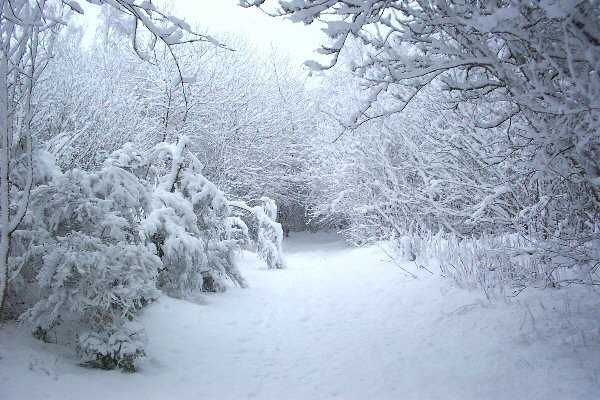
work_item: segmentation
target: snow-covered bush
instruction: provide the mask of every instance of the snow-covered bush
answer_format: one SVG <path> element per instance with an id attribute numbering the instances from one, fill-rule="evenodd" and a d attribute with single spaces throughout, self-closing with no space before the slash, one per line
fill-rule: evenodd
<path id="1" fill-rule="evenodd" d="M 553 254 L 540 255 L 539 248 L 544 245 L 532 243 L 531 239 L 515 234 L 505 234 L 503 235 L 483 235 L 477 238 L 460 238 L 455 235 L 439 235 L 435 237 L 429 238 L 426 250 L 428 255 L 434 256 L 443 273 L 452 278 L 462 286 L 483 288 L 488 294 L 495 289 L 503 290 L 508 287 L 519 290 L 528 286 L 557 288 L 570 283 L 590 283 L 598 280 L 597 271 L 591 268 L 587 270 L 571 268 L 552 261 Z"/>
<path id="2" fill-rule="evenodd" d="M 243 230 L 247 232 L 250 240 L 250 244 L 255 247 L 259 256 L 266 262 L 269 269 L 284 269 L 286 266 L 282 251 L 283 231 L 281 224 L 276 221 L 277 211 L 277 207 L 275 203 L 272 199 L 266 197 L 262 197 L 259 205 L 252 207 L 241 201 L 232 201 L 228 204 L 238 210 L 239 215 L 236 220 L 239 225 L 243 224 Z"/>
<path id="3" fill-rule="evenodd" d="M 228 279 L 240 286 L 246 285 L 234 262 L 234 253 L 245 243 L 250 243 L 248 228 L 242 220 L 232 215 L 228 200 L 219 189 L 201 174 L 202 164 L 186 148 L 187 140 L 184 136 L 174 145 L 164 143 L 157 146 L 150 157 L 144 157 L 129 144 L 112 154 L 99 172 L 91 173 L 75 169 L 62 173 L 51 162 L 41 163 L 45 168 L 35 175 L 37 186 L 31 193 L 31 205 L 21 229 L 15 235 L 11 273 L 13 282 L 8 303 L 13 314 L 21 313 L 20 317 L 36 336 L 44 340 L 55 338 L 62 343 L 76 346 L 85 363 L 107 369 L 117 368 L 127 371 L 135 371 L 134 360 L 144 355 L 145 333 L 142 326 L 135 321 L 135 312 L 158 296 L 158 288 L 180 297 L 192 296 L 201 291 L 224 291 Z M 266 208 L 257 206 L 253 211 L 258 215 L 261 249 L 270 241 L 280 239 L 273 253 L 281 258 L 281 226 L 273 221 L 277 208 L 268 200 Z M 270 256 L 273 265 L 284 265 Z"/>
<path id="4" fill-rule="evenodd" d="M 497 292 L 502 293 L 508 288 L 519 289 L 532 285 L 543 287 L 550 285 L 556 287 L 561 275 L 558 271 L 552 269 L 535 257 L 534 248 L 528 247 L 525 241 L 517 235 L 486 235 L 476 238 L 460 238 L 453 235 L 439 235 L 430 239 L 427 251 L 434 256 L 444 276 L 451 278 L 458 284 L 464 287 L 483 289 L 488 298 L 492 296 Z"/>
<path id="5" fill-rule="evenodd" d="M 258 236 L 257 241 L 259 254 L 266 262 L 270 269 L 282 269 L 286 267 L 282 250 L 283 231 L 280 223 L 276 223 L 277 207 L 274 201 L 271 198 L 261 197 L 261 206 L 255 207 L 255 213 L 258 223 Z"/>
<path id="6" fill-rule="evenodd" d="M 158 184 L 153 194 L 153 205 L 152 210 L 142 224 L 143 233 L 156 247 L 159 255 L 164 262 L 159 274 L 158 286 L 173 294 L 183 296 L 196 291 L 207 291 L 212 292 L 225 290 L 227 277 L 236 284 L 243 287 L 245 283 L 234 262 L 233 255 L 238 248 L 238 243 L 231 235 L 228 203 L 223 193 L 202 175 L 202 165 L 194 155 L 187 150 L 187 138 L 181 137 L 176 145 L 162 144 L 157 146 L 151 158 L 152 162 L 165 161 L 170 162 L 168 172 L 158 178 Z"/>
<path id="7" fill-rule="evenodd" d="M 162 261 L 145 244 L 139 230 L 143 210 L 148 208 L 147 190 L 132 173 L 108 163 L 100 172 L 94 173 L 72 170 L 56 176 L 49 182 L 34 189 L 31 194 L 31 206 L 24 225 L 18 236 L 29 241 L 23 254 L 15 260 L 21 268 L 34 269 L 40 293 L 37 302 L 19 317 L 39 336 L 46 339 L 52 330 L 61 334 L 60 342 L 73 344 L 76 340 L 79 352 L 84 361 L 103 368 L 118 368 L 128 371 L 134 371 L 134 360 L 144 354 L 145 335 L 142 328 L 135 323 L 135 312 L 159 295 L 154 283 Z"/>
<path id="8" fill-rule="evenodd" d="M 39 289 L 36 283 L 36 276 L 42 261 L 43 245 L 48 239 L 47 231 L 43 229 L 34 229 L 29 225 L 17 230 L 12 234 L 11 251 L 12 256 L 9 260 L 8 276 L 10 284 L 7 289 L 6 296 L 6 301 L 2 317 L 9 319 L 16 319 L 39 299 Z M 33 154 L 32 160 L 34 167 L 32 173 L 32 178 L 34 186 L 46 185 L 53 179 L 62 175 L 49 154 L 43 151 L 38 151 Z M 18 163 L 11 172 L 12 181 L 19 187 L 26 187 L 24 181 L 26 165 Z M 22 197 L 23 193 L 17 193 L 17 197 Z"/>

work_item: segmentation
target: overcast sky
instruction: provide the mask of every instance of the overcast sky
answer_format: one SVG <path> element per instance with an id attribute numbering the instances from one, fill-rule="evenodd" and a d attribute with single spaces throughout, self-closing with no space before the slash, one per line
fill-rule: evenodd
<path id="1" fill-rule="evenodd" d="M 325 42 L 325 36 L 317 26 L 305 26 L 301 24 L 296 24 L 282 18 L 273 18 L 266 15 L 258 9 L 244 9 L 238 5 L 239 0 L 170 0 L 175 9 L 174 14 L 192 24 L 196 22 L 200 24 L 202 30 L 207 29 L 209 34 L 229 33 L 240 34 L 258 48 L 267 51 L 273 46 L 289 53 L 293 60 L 299 64 L 309 59 L 324 59 L 312 52 Z M 89 30 L 95 30 L 95 21 L 99 12 L 99 7 L 83 3 L 85 9 L 87 25 Z M 89 37 L 93 37 L 93 33 L 88 33 Z"/>

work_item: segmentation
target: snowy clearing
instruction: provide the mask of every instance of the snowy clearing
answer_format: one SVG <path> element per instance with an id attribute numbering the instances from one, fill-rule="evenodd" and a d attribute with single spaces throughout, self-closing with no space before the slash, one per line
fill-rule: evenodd
<path id="1" fill-rule="evenodd" d="M 325 398 L 358 399 L 592 399 L 600 398 L 599 296 L 582 287 L 559 291 L 526 291 L 511 301 L 497 299 L 488 303 L 483 292 L 454 288 L 449 281 L 407 264 L 420 278 L 411 280 L 376 247 L 354 248 L 343 244 L 337 236 L 329 234 L 295 234 L 285 244 L 288 270 L 269 270 L 252 254 L 246 252 L 239 265 L 250 286 L 246 289 L 229 288 L 228 292 L 203 296 L 198 304 L 162 297 L 144 310 L 141 317 L 149 335 L 148 356 L 139 363 L 140 371 L 134 374 L 87 369 L 74 365 L 72 350 L 35 340 L 13 323 L 0 326 L 0 398 L 5 399 L 297 399 Z"/>

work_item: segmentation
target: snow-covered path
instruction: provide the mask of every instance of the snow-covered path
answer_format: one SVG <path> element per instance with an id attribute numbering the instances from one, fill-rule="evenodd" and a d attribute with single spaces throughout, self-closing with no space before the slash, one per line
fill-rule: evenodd
<path id="1" fill-rule="evenodd" d="M 16 326 L 0 328 L 0 399 L 54 399 L 310 399 L 314 398 L 375 399 L 600 399 L 597 338 L 586 338 L 586 330 L 570 331 L 562 314 L 551 309 L 569 301 L 568 293 L 549 293 L 540 298 L 523 296 L 512 302 L 497 301 L 489 303 L 482 292 L 453 288 L 448 281 L 419 269 L 419 279 L 409 279 L 376 248 L 357 249 L 345 246 L 332 235 L 298 235 L 286 244 L 288 270 L 270 271 L 250 253 L 242 260 L 242 270 L 250 285 L 247 289 L 232 289 L 222 294 L 206 296 L 200 305 L 163 297 L 145 310 L 142 318 L 149 335 L 148 357 L 140 363 L 140 373 L 130 374 L 82 369 L 63 357 L 64 349 L 34 341 L 18 332 Z M 577 317 L 598 308 L 577 298 L 578 313 L 573 312 L 571 322 L 577 327 Z"/>

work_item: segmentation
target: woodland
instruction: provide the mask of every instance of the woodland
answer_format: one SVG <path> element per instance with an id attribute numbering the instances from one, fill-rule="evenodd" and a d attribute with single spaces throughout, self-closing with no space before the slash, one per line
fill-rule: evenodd
<path id="1" fill-rule="evenodd" d="M 249 286 L 238 256 L 247 250 L 257 254 L 270 274 L 286 269 L 285 238 L 319 232 L 338 232 L 354 247 L 380 246 L 409 280 L 423 273 L 439 275 L 454 286 L 483 293 L 488 303 L 534 290 L 560 293 L 574 287 L 598 296 L 600 253 L 600 4 L 594 0 L 492 1 L 382 0 L 240 0 L 240 6 L 301 24 L 321 26 L 329 39 L 317 50 L 327 61 L 308 61 L 301 69 L 280 51 L 260 52 L 244 36 L 208 32 L 150 0 L 85 0 L 102 9 L 94 41 L 86 44 L 83 27 L 73 18 L 85 10 L 74 0 L 1 0 L 0 11 L 0 327 L 19 326 L 39 340 L 73 350 L 75 365 L 134 373 L 147 354 L 148 333 L 139 316 L 163 297 L 195 303 Z M 600 325 L 588 334 L 596 349 L 600 341 Z M 596 307 L 588 321 L 599 321 Z"/>

